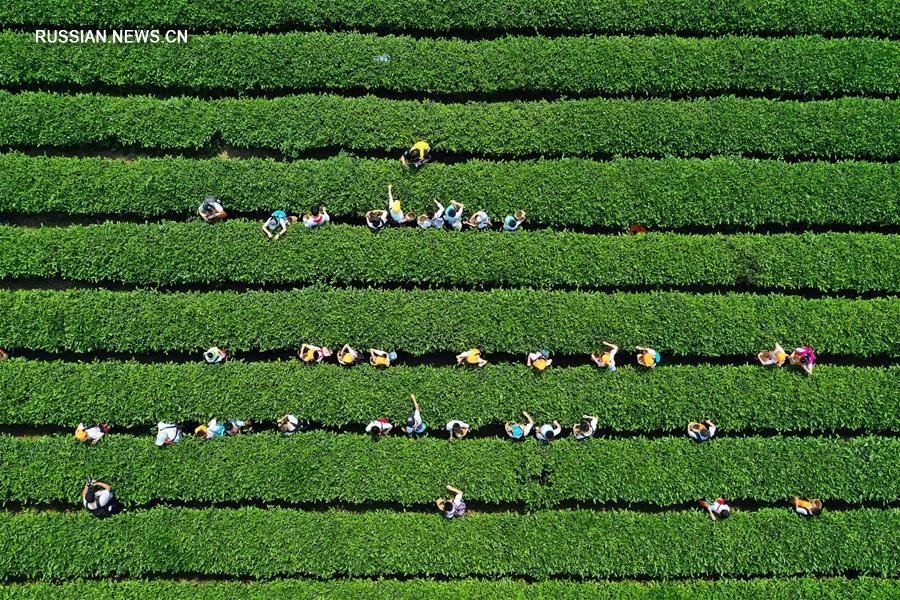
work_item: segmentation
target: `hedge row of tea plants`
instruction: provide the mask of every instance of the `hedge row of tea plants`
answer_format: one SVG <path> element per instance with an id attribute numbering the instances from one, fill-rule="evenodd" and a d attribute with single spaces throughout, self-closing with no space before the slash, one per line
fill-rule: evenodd
<path id="1" fill-rule="evenodd" d="M 900 571 L 900 558 L 896 551 L 896 532 L 900 526 L 900 509 L 864 509 L 848 511 L 826 511 L 816 519 L 802 519 L 787 508 L 734 513 L 728 520 L 716 524 L 699 510 L 653 514 L 623 511 L 568 510 L 527 514 L 505 513 L 475 514 L 449 522 L 436 510 L 430 514 L 376 510 L 359 513 L 335 510 L 312 512 L 284 509 L 195 509 L 158 507 L 99 520 L 84 512 L 0 512 L 0 577 L 54 580 L 78 577 L 140 577 L 152 574 L 181 574 L 268 578 L 287 575 L 380 577 L 393 575 L 502 576 L 516 575 L 542 579 L 555 576 L 610 577 L 786 576 L 801 573 L 835 576 L 849 571 L 895 578 Z"/>
<path id="2" fill-rule="evenodd" d="M 154 436 L 108 435 L 96 445 L 81 446 L 71 435 L 32 438 L 0 436 L 0 500 L 26 503 L 78 502 L 85 474 L 114 485 L 121 500 L 128 505 L 160 500 L 196 502 L 247 502 L 260 501 L 349 503 L 388 502 L 429 507 L 448 482 L 462 488 L 476 511 L 480 503 L 520 502 L 530 506 L 552 506 L 567 500 L 606 503 L 646 503 L 662 506 L 693 502 L 701 497 L 726 497 L 739 508 L 741 499 L 786 503 L 795 496 L 850 502 L 893 501 L 900 497 L 900 439 L 891 437 L 823 438 L 770 437 L 720 438 L 701 445 L 683 437 L 576 440 L 570 437 L 547 444 L 534 439 L 518 443 L 500 438 L 449 440 L 430 437 L 414 440 L 400 435 L 373 441 L 369 436 L 316 431 L 285 437 L 271 431 L 209 441 L 192 438 L 162 449 L 154 445 Z M 443 430 L 444 423 L 431 423 L 432 427 Z"/>
<path id="3" fill-rule="evenodd" d="M 477 579 L 438 581 L 427 579 L 392 580 L 388 579 L 331 579 L 327 581 L 297 578 L 248 582 L 234 581 L 108 580 L 75 580 L 58 583 L 38 582 L 0 586 L 0 599 L 49 599 L 80 600 L 86 597 L 125 599 L 140 597 L 161 597 L 191 600 L 230 600 L 236 598 L 265 599 L 287 597 L 303 600 L 319 600 L 323 597 L 345 599 L 370 598 L 380 600 L 440 600 L 450 597 L 477 598 L 485 600 L 526 599 L 544 599 L 646 600 L 664 598 L 701 598 L 711 600 L 785 600 L 856 597 L 878 600 L 894 600 L 900 592 L 899 580 L 864 576 L 851 578 L 835 577 L 763 578 L 747 580 L 722 579 L 710 581 L 696 580 L 633 582 L 550 580 L 531 583 L 513 579 Z"/>
<path id="4" fill-rule="evenodd" d="M 193 214 L 205 194 L 218 194 L 228 210 L 266 214 L 278 207 L 299 213 L 317 202 L 325 203 L 333 216 L 362 215 L 371 208 L 386 205 L 386 185 L 391 184 L 404 205 L 418 213 L 433 207 L 432 198 L 459 201 L 468 207 L 502 215 L 526 208 L 529 224 L 625 227 L 632 223 L 663 227 L 780 224 L 890 225 L 900 223 L 900 168 L 896 163 L 836 162 L 788 162 L 728 157 L 702 159 L 662 158 L 622 158 L 604 162 L 578 159 L 496 162 L 476 160 L 453 164 L 432 163 L 418 173 L 402 169 L 397 160 L 361 159 L 343 155 L 328 159 L 281 162 L 268 159 L 198 160 L 179 158 L 139 158 L 128 161 L 94 158 L 31 156 L 11 152 L 0 154 L 0 212 L 36 213 L 164 215 L 170 213 Z"/>
<path id="5" fill-rule="evenodd" d="M 220 90 L 248 91 L 257 90 L 356 89 L 462 94 L 513 91 L 542 92 L 557 94 L 711 94 L 727 92 L 788 93 L 807 97 L 825 94 L 886 95 L 900 91 L 900 77 L 895 67 L 900 58 L 900 43 L 885 39 L 804 37 L 770 38 L 737 37 L 689 38 L 670 36 L 636 37 L 509 37 L 477 41 L 389 36 L 353 33 L 223 34 L 191 36 L 187 44 L 35 44 L 35 33 L 4 32 L 0 34 L 0 85 L 68 84 L 168 88 L 197 91 Z"/>
<path id="6" fill-rule="evenodd" d="M 166 222 L 159 224 L 106 223 L 101 225 L 40 228 L 0 227 L 0 277 L 53 279 L 159 285 L 234 282 L 253 284 L 271 283 L 416 284 L 553 288 L 560 286 L 587 288 L 642 286 L 753 286 L 763 288 L 808 288 L 818 290 L 900 290 L 900 235 L 846 233 L 761 235 L 687 235 L 660 233 L 636 236 L 606 236 L 552 231 L 484 232 L 423 231 L 418 228 L 386 230 L 375 235 L 365 227 L 335 225 L 312 231 L 293 226 L 281 241 L 273 242 L 262 234 L 259 222 L 231 221 L 209 226 L 198 219 L 190 223 Z M 502 215 L 495 215 L 496 228 L 502 223 Z"/>
<path id="7" fill-rule="evenodd" d="M 160 150 L 219 150 L 222 142 L 241 148 L 278 150 L 291 157 L 314 149 L 399 150 L 422 138 L 431 140 L 435 153 L 448 152 L 495 156 L 558 155 L 670 155 L 747 154 L 777 157 L 893 159 L 900 155 L 900 101 L 892 99 L 846 98 L 806 102 L 724 97 L 692 100 L 663 100 L 605 99 L 444 104 L 435 102 L 309 94 L 268 99 L 228 99 L 206 100 L 184 97 L 162 99 L 146 96 L 64 95 L 41 92 L 8 93 L 0 91 L 0 146 L 76 146 L 114 144 Z"/>
<path id="8" fill-rule="evenodd" d="M 773 294 L 693 294 L 677 292 L 619 293 L 614 294 L 520 289 L 491 291 L 342 289 L 316 286 L 277 292 L 163 292 L 144 290 L 125 292 L 89 289 L 53 290 L 0 290 L 0 347 L 55 351 L 95 351 L 140 352 L 177 350 L 197 353 L 213 345 L 242 350 L 298 349 L 304 342 L 341 347 L 345 342 L 361 348 L 379 347 L 417 355 L 433 352 L 459 352 L 474 346 L 486 351 L 523 353 L 541 348 L 560 353 L 591 353 L 604 338 L 625 348 L 651 345 L 664 354 L 704 356 L 754 355 L 782 339 L 813 346 L 820 355 L 897 356 L 900 351 L 900 298 L 867 299 L 825 298 L 813 299 Z"/>
<path id="9" fill-rule="evenodd" d="M 104 421 L 115 426 L 141 426 L 163 421 L 203 421 L 215 415 L 237 415 L 269 423 L 286 413 L 329 426 L 367 423 L 376 413 L 398 421 L 410 410 L 409 394 L 416 393 L 429 423 L 440 425 L 462 414 L 474 428 L 520 419 L 524 409 L 538 420 L 574 423 L 585 413 L 598 416 L 601 428 L 617 432 L 671 431 L 680 435 L 687 422 L 711 418 L 724 433 L 751 430 L 828 432 L 840 429 L 889 431 L 900 421 L 900 403 L 896 402 L 895 389 L 900 367 L 864 368 L 817 365 L 814 378 L 790 370 L 764 369 L 758 366 L 665 366 L 650 374 L 624 365 L 613 374 L 589 366 L 553 369 L 536 378 L 524 365 L 488 365 L 482 369 L 397 366 L 383 371 L 361 365 L 350 369 L 328 364 L 309 366 L 298 362 L 231 362 L 213 367 L 200 363 L 171 363 L 30 361 L 14 358 L 0 363 L 0 424 L 22 424 L 74 426 L 78 423 Z M 624 349 L 619 364 L 631 360 Z"/>
<path id="10" fill-rule="evenodd" d="M 138 3 L 110 2 L 99 4 L 84 0 L 9 0 L 0 7 L 0 24 L 11 25 L 99 26 L 109 28 L 128 26 L 149 28 L 171 26 L 218 29 L 305 28 L 371 28 L 444 32 L 451 30 L 506 30 L 510 29 L 621 32 L 670 31 L 689 34 L 756 33 L 824 33 L 846 35 L 897 35 L 900 31 L 900 15 L 895 3 L 888 0 L 837 2 L 826 0 L 742 0 L 725 4 L 712 0 L 686 4 L 678 0 L 630 0 L 613 3 L 586 3 L 575 0 L 505 0 L 476 4 L 463 0 L 429 3 L 418 0 L 374 0 L 364 3 L 348 0 L 321 2 L 314 0 L 243 0 L 238 3 L 226 4 L 212 0 L 148 0 Z"/>

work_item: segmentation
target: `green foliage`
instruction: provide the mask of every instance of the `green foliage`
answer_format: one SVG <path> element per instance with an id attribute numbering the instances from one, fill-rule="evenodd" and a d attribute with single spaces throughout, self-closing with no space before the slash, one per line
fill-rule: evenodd
<path id="1" fill-rule="evenodd" d="M 121 223 L 34 229 L 0 226 L 0 276 L 165 285 L 231 281 L 249 283 L 424 283 L 448 285 L 553 287 L 558 286 L 594 287 L 639 285 L 682 286 L 701 284 L 724 286 L 744 285 L 827 290 L 900 290 L 900 272 L 895 265 L 900 253 L 900 236 L 875 234 L 733 235 L 694 236 L 663 233 L 638 236 L 605 236 L 551 231 L 481 232 L 423 231 L 417 228 L 386 231 L 374 236 L 367 228 L 333 225 L 310 233 L 296 228 L 282 241 L 274 243 L 259 232 L 259 223 L 232 221 L 210 226 L 199 220 L 190 223 L 134 224 Z M 157 256 L 148 261 L 148 248 Z M 435 257 L 453 258 L 436 262 Z M 527 257 L 524 262 L 510 258 Z"/>
<path id="2" fill-rule="evenodd" d="M 311 512 L 283 509 L 188 509 L 160 507 L 99 520 L 82 512 L 0 513 L 0 578 L 56 579 L 78 577 L 133 577 L 171 573 L 213 574 L 267 578 L 288 575 L 308 575 L 316 577 L 401 575 L 498 576 L 517 574 L 541 579 L 559 575 L 598 577 L 695 577 L 703 575 L 783 576 L 798 573 L 833 575 L 851 571 L 894 578 L 900 571 L 900 558 L 895 550 L 900 510 L 827 511 L 816 519 L 801 519 L 787 508 L 735 514 L 723 523 L 714 523 L 700 511 L 648 514 L 635 512 L 578 510 L 557 512 L 474 514 L 449 522 L 441 515 L 382 511 L 358 513 L 342 511 Z"/>
<path id="3" fill-rule="evenodd" d="M 433 163 L 417 172 L 402 169 L 398 160 L 357 159 L 344 155 L 325 160 L 280 161 L 256 159 L 230 160 L 193 160 L 178 158 L 139 158 L 130 162 L 97 158 L 50 157 L 0 153 L 0 211 L 35 213 L 56 211 L 73 214 L 128 213 L 151 216 L 169 213 L 193 214 L 205 194 L 216 193 L 230 210 L 267 213 L 279 206 L 299 213 L 318 201 L 326 203 L 332 216 L 358 215 L 386 203 L 386 186 L 393 183 L 396 196 L 417 214 L 433 207 L 431 199 L 456 200 L 501 216 L 526 207 L 530 224 L 625 226 L 634 223 L 665 227 L 736 224 L 751 226 L 764 223 L 795 224 L 900 224 L 900 169 L 896 163 L 831 162 L 787 162 L 727 157 L 703 159 L 617 159 L 605 162 L 576 159 L 497 162 L 474 160 L 456 164 Z"/>
<path id="4" fill-rule="evenodd" d="M 377 89 L 439 93 L 497 92 L 515 90 L 586 94 L 660 94 L 740 92 L 791 93 L 812 96 L 820 94 L 891 94 L 900 90 L 897 64 L 900 59 L 900 42 L 865 38 L 826 39 L 819 37 L 762 38 L 740 37 L 685 38 L 670 36 L 636 37 L 513 37 L 476 41 L 384 36 L 354 33 L 225 34 L 192 36 L 187 44 L 37 44 L 33 33 L 0 32 L 0 84 L 7 86 L 29 84 L 59 84 L 172 87 L 193 90 L 230 90 Z M 378 62 L 374 56 L 390 55 L 390 61 Z"/>
<path id="5" fill-rule="evenodd" d="M 613 374 L 589 366 L 550 370 L 536 378 L 525 365 L 489 365 L 481 369 L 396 366 L 383 371 L 361 365 L 350 369 L 328 364 L 309 366 L 296 361 L 243 363 L 238 360 L 213 367 L 203 364 L 148 364 L 109 361 L 85 363 L 12 359 L 0 363 L 0 424 L 47 424 L 74 427 L 77 423 L 103 421 L 116 426 L 132 426 L 165 421 L 204 421 L 214 416 L 230 415 L 271 422 L 286 413 L 332 426 L 367 422 L 381 414 L 396 421 L 410 412 L 409 394 L 416 393 L 428 422 L 436 426 L 462 415 L 474 427 L 520 419 L 525 409 L 539 421 L 577 422 L 584 413 L 598 416 L 600 427 L 622 432 L 673 430 L 680 435 L 687 422 L 711 418 L 725 431 L 773 429 L 778 431 L 856 429 L 876 431 L 894 430 L 900 422 L 900 409 L 895 390 L 900 367 L 876 368 L 817 366 L 813 378 L 794 371 L 749 366 L 663 366 L 650 373 L 622 366 Z M 630 359 L 620 354 L 620 364 Z"/>
<path id="6" fill-rule="evenodd" d="M 141 580 L 107 581 L 78 580 L 60 583 L 38 582 L 0 586 L 0 598 L 81 600 L 87 596 L 126 600 L 149 597 L 202 600 L 293 598 L 304 600 L 319 600 L 323 598 L 397 600 L 443 600 L 454 597 L 484 600 L 533 599 L 658 600 L 662 599 L 755 600 L 819 600 L 823 598 L 867 598 L 873 600 L 893 600 L 900 592 L 898 580 L 867 577 L 847 578 L 764 578 L 748 580 L 703 580 L 632 582 L 547 580 L 531 583 L 507 579 L 471 579 L 440 582 L 428 579 L 395 580 L 335 579 L 325 581 L 302 579 L 245 582 L 233 581 Z"/>
<path id="7" fill-rule="evenodd" d="M 686 3 L 679 0 L 626 0 L 613 3 L 570 0 L 499 0 L 489 3 L 473 3 L 467 0 L 424 2 L 420 0 L 372 0 L 362 3 L 355 0 L 243 0 L 231 4 L 214 0 L 145 0 L 138 2 L 74 0 L 6 0 L 0 8 L 0 25 L 62 25 L 120 27 L 184 26 L 201 29 L 266 28 L 298 26 L 312 28 L 345 27 L 373 27 L 424 30 L 559 29 L 570 31 L 630 32 L 655 31 L 719 34 L 730 32 L 868 34 L 897 35 L 900 31 L 900 18 L 896 4 L 888 0 L 850 0 L 839 2 L 831 0 L 748 0 L 724 3 L 713 0 Z"/>
<path id="8" fill-rule="evenodd" d="M 476 502 L 521 502 L 531 507 L 553 506 L 563 501 L 643 502 L 664 506 L 720 495 L 739 504 L 743 499 L 777 502 L 796 496 L 855 502 L 872 500 L 893 501 L 900 497 L 900 439 L 879 437 L 837 438 L 722 438 L 698 445 L 685 436 L 657 439 L 565 439 L 546 444 L 533 439 L 520 443 L 494 438 L 453 441 L 395 436 L 375 441 L 364 435 L 313 432 L 284 437 L 270 431 L 211 441 L 190 438 L 164 450 L 155 446 L 153 437 L 107 436 L 96 446 L 81 445 L 70 435 L 33 438 L 0 436 L 0 499 L 27 503 L 78 502 L 85 473 L 114 485 L 120 500 L 141 505 L 156 499 L 213 502 L 281 501 L 296 502 L 395 502 L 404 505 L 430 505 L 448 482 L 465 490 L 468 500 Z"/>
<path id="9" fill-rule="evenodd" d="M 359 348 L 380 347 L 417 355 L 435 351 L 461 351 L 474 346 L 486 351 L 526 353 L 540 347 L 562 353 L 590 353 L 606 338 L 626 349 L 650 344 L 663 353 L 704 356 L 750 355 L 771 347 L 773 340 L 790 340 L 813 346 L 820 355 L 845 354 L 863 357 L 900 354 L 900 298 L 860 300 L 840 298 L 807 299 L 773 294 L 689 294 L 677 292 L 654 292 L 637 294 L 540 291 L 526 289 L 489 291 L 341 289 L 316 286 L 279 292 L 249 292 L 167 293 L 145 290 L 118 292 L 102 290 L 0 290 L 0 347 L 48 350 L 143 352 L 177 350 L 198 352 L 214 344 L 238 350 L 296 349 L 305 341 L 338 347 L 347 342 Z"/>
<path id="10" fill-rule="evenodd" d="M 349 98 L 331 95 L 303 95 L 264 99 L 235 99 L 201 100 L 184 97 L 160 99 L 144 96 L 61 95 L 41 92 L 0 93 L 0 146 L 66 146 L 114 142 L 125 145 L 164 150 L 212 148 L 222 141 L 240 148 L 277 149 L 292 157 L 309 149 L 400 150 L 420 138 L 430 140 L 436 153 L 447 151 L 498 156 L 628 154 L 691 155 L 751 153 L 775 157 L 800 156 L 811 158 L 864 158 L 887 159 L 900 155 L 900 100 L 851 98 L 808 102 L 723 97 L 682 101 L 613 99 L 443 104 L 430 101 L 395 101 L 368 96 Z"/>

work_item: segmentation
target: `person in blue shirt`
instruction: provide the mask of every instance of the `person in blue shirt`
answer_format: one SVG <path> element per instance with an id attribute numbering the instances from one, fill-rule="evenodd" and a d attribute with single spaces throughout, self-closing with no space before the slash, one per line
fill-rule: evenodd
<path id="1" fill-rule="evenodd" d="M 271 215 L 262 225 L 262 229 L 268 238 L 277 240 L 284 234 L 290 221 L 286 212 L 282 210 L 276 210 Z"/>
<path id="2" fill-rule="evenodd" d="M 503 230 L 512 232 L 518 230 L 525 219 L 525 211 L 521 210 L 517 210 L 514 215 L 508 215 L 504 218 L 503 225 Z"/>

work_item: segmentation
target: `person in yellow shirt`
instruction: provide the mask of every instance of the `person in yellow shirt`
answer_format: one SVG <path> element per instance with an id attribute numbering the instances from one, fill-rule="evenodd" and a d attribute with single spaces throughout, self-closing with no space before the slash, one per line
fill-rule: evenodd
<path id="1" fill-rule="evenodd" d="M 537 351 L 527 354 L 526 365 L 535 369 L 540 372 L 545 371 L 553 362 L 548 351 L 544 350 Z"/>
<path id="2" fill-rule="evenodd" d="M 408 150 L 404 152 L 400 159 L 400 160 L 404 167 L 411 165 L 416 168 L 420 167 L 431 160 L 430 149 L 430 145 L 425 141 L 418 141 Z"/>
<path id="3" fill-rule="evenodd" d="M 344 366 L 353 366 L 359 361 L 359 355 L 358 351 L 348 344 L 346 344 L 338 351 L 337 357 L 338 363 Z"/>
<path id="4" fill-rule="evenodd" d="M 397 354 L 394 352 L 388 352 L 381 350 L 372 348 L 370 351 L 370 365 L 377 367 L 387 367 L 391 366 L 392 361 L 397 359 Z"/>
<path id="5" fill-rule="evenodd" d="M 320 363 L 332 355 L 332 350 L 327 347 L 321 347 L 309 344 L 303 344 L 298 354 L 299 358 L 306 363 Z"/>
<path id="6" fill-rule="evenodd" d="M 465 365 L 481 367 L 485 366 L 489 362 L 483 358 L 480 350 L 476 348 L 473 348 L 460 354 L 456 355 L 457 365 Z"/>

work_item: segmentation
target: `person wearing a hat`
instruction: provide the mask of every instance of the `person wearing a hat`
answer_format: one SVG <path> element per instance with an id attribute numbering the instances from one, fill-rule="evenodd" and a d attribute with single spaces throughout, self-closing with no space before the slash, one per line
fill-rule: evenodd
<path id="1" fill-rule="evenodd" d="M 204 358 L 207 364 L 219 364 L 227 360 L 229 356 L 228 350 L 213 346 L 204 352 Z"/>
<path id="2" fill-rule="evenodd" d="M 401 202 L 393 197 L 392 189 L 392 185 L 388 185 L 388 210 L 391 221 L 398 225 L 402 225 L 415 220 L 415 214 L 411 212 L 409 213 L 404 213 L 401 206 Z"/>
<path id="3" fill-rule="evenodd" d="M 299 358 L 304 362 L 308 364 L 315 363 L 320 363 L 332 355 L 333 351 L 327 347 L 321 347 L 304 343 L 301 348 L 298 354 Z"/>
<path id="4" fill-rule="evenodd" d="M 822 501 L 818 499 L 808 500 L 798 498 L 794 498 L 790 501 L 794 507 L 796 513 L 802 516 L 818 516 L 821 514 L 823 507 Z"/>
<path id="5" fill-rule="evenodd" d="M 420 215 L 418 219 L 418 226 L 423 229 L 435 228 L 436 229 L 442 229 L 445 223 L 444 216 L 445 209 L 443 205 L 435 199 L 432 201 L 436 204 L 436 209 L 430 211 L 426 214 Z"/>
<path id="6" fill-rule="evenodd" d="M 219 220 L 224 219 L 227 215 L 222 205 L 215 196 L 208 195 L 198 208 L 198 213 L 205 222 L 213 222 Z"/>
<path id="7" fill-rule="evenodd" d="M 367 424 L 365 431 L 375 439 L 388 435 L 393 428 L 393 426 L 387 418 L 379 418 Z"/>
<path id="8" fill-rule="evenodd" d="M 561 434 L 562 429 L 558 421 L 554 420 L 551 424 L 544 424 L 537 429 L 535 433 L 537 439 L 543 441 L 551 441 Z"/>
<path id="9" fill-rule="evenodd" d="M 796 348 L 788 357 L 789 363 L 793 366 L 800 366 L 808 375 L 812 374 L 814 363 L 817 357 L 812 347 L 806 346 L 807 347 Z"/>
<path id="10" fill-rule="evenodd" d="M 726 519 L 730 514 L 730 506 L 721 498 L 717 498 L 714 503 L 709 503 L 705 500 L 701 500 L 698 502 L 700 506 L 707 509 L 709 515 L 713 521 L 720 519 Z"/>
<path id="11" fill-rule="evenodd" d="M 306 228 L 314 228 L 329 223 L 331 219 L 324 206 L 313 206 L 308 213 L 304 214 L 302 220 L 303 223 Z"/>
<path id="12" fill-rule="evenodd" d="M 232 436 L 247 431 L 247 432 L 252 431 L 252 421 L 236 420 L 227 420 L 225 427 L 225 435 Z"/>
<path id="13" fill-rule="evenodd" d="M 525 219 L 526 215 L 525 211 L 521 210 L 516 210 L 514 214 L 505 216 L 503 222 L 503 231 L 517 231 L 521 226 Z"/>
<path id="14" fill-rule="evenodd" d="M 758 353 L 757 357 L 761 364 L 766 366 L 771 365 L 776 365 L 780 367 L 783 365 L 788 356 L 780 344 L 775 343 L 775 349 Z"/>
<path id="15" fill-rule="evenodd" d="M 366 213 L 366 225 L 373 231 L 378 231 L 382 229 L 387 225 L 388 219 L 388 211 L 384 210 L 371 210 Z"/>
<path id="16" fill-rule="evenodd" d="M 105 434 L 109 432 L 110 428 L 102 422 L 97 425 L 92 427 L 85 427 L 83 423 L 79 423 L 74 433 L 74 437 L 81 442 L 89 442 L 96 445 Z"/>
<path id="17" fill-rule="evenodd" d="M 427 424 L 423 421 L 420 408 L 415 395 L 411 395 L 411 399 L 414 407 L 414 412 L 407 417 L 405 430 L 407 434 L 421 434 L 426 430 Z"/>
<path id="18" fill-rule="evenodd" d="M 157 446 L 171 445 L 180 441 L 182 437 L 182 430 L 180 426 L 176 424 L 167 423 L 163 422 L 159 422 L 157 426 L 158 431 L 155 442 Z"/>
<path id="19" fill-rule="evenodd" d="M 491 228 L 492 223 L 487 213 L 483 211 L 478 211 L 471 215 L 471 216 L 466 223 L 468 226 L 480 230 Z"/>
<path id="20" fill-rule="evenodd" d="M 661 360 L 660 353 L 651 348 L 641 347 L 635 347 L 640 353 L 636 356 L 638 364 L 639 364 L 648 368 L 655 368 Z"/>
<path id="21" fill-rule="evenodd" d="M 709 440 L 715 435 L 717 428 L 715 424 L 710 420 L 707 419 L 704 423 L 690 422 L 687 428 L 687 433 L 690 438 L 699 443 Z"/>
<path id="22" fill-rule="evenodd" d="M 573 434 L 578 441 L 592 437 L 596 431 L 598 424 L 599 418 L 591 415 L 582 415 L 582 421 L 573 426 Z"/>
<path id="23" fill-rule="evenodd" d="M 348 344 L 345 344 L 339 351 L 337 354 L 337 360 L 340 365 L 345 366 L 354 366 L 359 360 L 359 355 L 358 351 Z"/>
<path id="24" fill-rule="evenodd" d="M 615 360 L 615 356 L 619 348 L 611 343 L 604 341 L 603 344 L 608 347 L 608 350 L 590 355 L 592 360 L 599 368 L 605 368 L 612 372 L 616 370 Z"/>
<path id="25" fill-rule="evenodd" d="M 505 429 L 508 436 L 515 440 L 519 440 L 527 438 L 530 434 L 535 424 L 535 421 L 529 413 L 523 411 L 522 413 L 527 419 L 527 424 L 521 424 L 517 422 L 510 421 L 505 424 Z"/>
<path id="26" fill-rule="evenodd" d="M 430 145 L 425 141 L 418 141 L 408 150 L 403 153 L 400 158 L 401 164 L 405 167 L 411 165 L 417 169 L 431 160 L 430 149 Z"/>
<path id="27" fill-rule="evenodd" d="M 446 224 L 457 231 L 460 231 L 462 227 L 463 214 L 465 206 L 455 201 L 451 201 L 450 206 L 445 209 L 443 217 Z"/>
<path id="28" fill-rule="evenodd" d="M 465 365 L 481 367 L 485 366 L 489 362 L 483 358 L 481 351 L 477 348 L 473 348 L 457 355 L 456 356 L 457 365 Z"/>
<path id="29" fill-rule="evenodd" d="M 553 362 L 549 355 L 549 351 L 545 350 L 538 351 L 532 352 L 527 355 L 526 364 L 527 366 L 531 367 L 540 372 L 545 371 Z"/>
<path id="30" fill-rule="evenodd" d="M 270 216 L 262 225 L 262 230 L 269 239 L 279 239 L 287 230 L 287 226 L 291 221 L 285 211 L 281 210 L 275 210 Z"/>
<path id="31" fill-rule="evenodd" d="M 398 357 L 395 351 L 388 352 L 378 349 L 370 348 L 370 365 L 377 367 L 390 367 L 393 361 Z"/>

